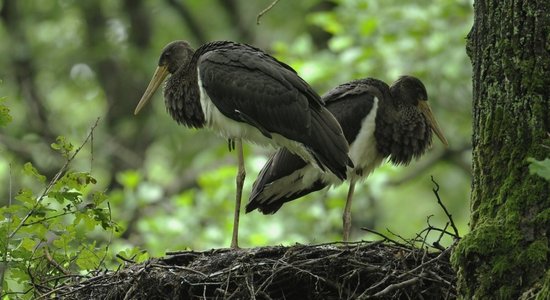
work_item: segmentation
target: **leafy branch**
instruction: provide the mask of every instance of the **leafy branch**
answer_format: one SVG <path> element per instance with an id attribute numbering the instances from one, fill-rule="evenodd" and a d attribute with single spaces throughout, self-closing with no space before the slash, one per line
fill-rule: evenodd
<path id="1" fill-rule="evenodd" d="M 36 201 L 36 202 L 32 208 L 19 223 L 15 229 L 8 235 L 8 240 L 12 238 L 31 216 L 35 213 L 37 208 L 43 200 L 49 193 L 54 185 L 59 182 L 60 178 L 64 175 L 72 161 L 74 160 L 77 155 L 88 142 L 92 136 L 94 131 L 98 124 L 100 118 L 97 118 L 95 122 L 92 126 L 89 133 L 83 142 L 66 161 L 50 182 Z M 60 148 L 65 151 L 69 148 L 66 144 L 65 146 Z"/>
<path id="2" fill-rule="evenodd" d="M 40 193 L 35 196 L 30 188 L 22 188 L 16 196 L 12 198 L 10 185 L 9 206 L 0 208 L 0 215 L 6 216 L 2 222 L 6 225 L 0 228 L 2 265 L 1 276 L 3 287 L 1 297 L 12 295 L 22 298 L 31 298 L 51 292 L 55 286 L 66 280 L 71 280 L 76 276 L 82 276 L 81 270 L 96 270 L 105 263 L 106 258 L 113 259 L 107 253 L 114 233 L 120 230 L 118 225 L 112 221 L 110 207 L 105 194 L 99 191 L 90 191 L 87 187 L 98 182 L 89 172 L 69 171 L 70 166 L 86 145 L 93 142 L 93 133 L 99 122 L 99 117 L 92 125 L 88 134 L 80 146 L 76 148 L 63 137 L 58 137 L 51 147 L 65 157 L 66 161 L 49 182 L 31 163 L 27 163 L 22 167 L 23 172 L 45 185 Z M 88 235 L 81 233 L 93 230 L 97 226 L 101 226 L 103 230 L 112 232 L 104 243 L 108 243 L 103 254 L 99 251 L 97 239 L 90 240 Z M 24 287 L 24 291 L 16 291 L 12 286 Z M 63 278 L 52 281 L 51 278 Z M 18 201 L 12 204 L 12 199 Z"/>

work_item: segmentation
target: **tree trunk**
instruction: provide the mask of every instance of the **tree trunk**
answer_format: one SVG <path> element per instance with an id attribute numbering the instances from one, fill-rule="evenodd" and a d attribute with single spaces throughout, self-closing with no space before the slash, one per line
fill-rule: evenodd
<path id="1" fill-rule="evenodd" d="M 474 178 L 472 183 L 470 233 L 460 242 L 453 255 L 453 263 L 458 269 L 460 295 L 467 299 L 475 298 L 482 299 L 492 298 L 505 299 L 530 298 L 536 295 L 544 300 L 550 292 L 550 253 L 549 249 L 550 223 L 550 183 L 537 176 L 529 174 L 527 158 L 532 157 L 541 160 L 549 156 L 550 107 L 550 37 L 550 0 L 520 0 L 500 1 L 478 0 L 474 4 L 475 17 L 473 27 L 468 37 L 467 50 L 473 65 L 473 168 Z"/>

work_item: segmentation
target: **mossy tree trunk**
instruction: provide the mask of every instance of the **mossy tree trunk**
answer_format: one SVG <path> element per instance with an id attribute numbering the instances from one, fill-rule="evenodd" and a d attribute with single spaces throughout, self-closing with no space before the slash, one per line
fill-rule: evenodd
<path id="1" fill-rule="evenodd" d="M 547 299 L 550 288 L 550 253 L 549 249 L 550 227 L 550 183 L 537 176 L 529 174 L 527 158 L 532 157 L 541 160 L 550 155 L 550 110 L 550 0 L 512 0 L 506 1 L 476 0 L 474 4 L 475 17 L 473 27 L 468 37 L 467 50 L 473 65 L 473 169 L 474 175 L 471 197 L 471 232 L 460 242 L 453 255 L 453 262 L 458 269 L 460 294 L 466 299 L 477 298 L 515 299 L 537 295 L 541 299 Z"/>

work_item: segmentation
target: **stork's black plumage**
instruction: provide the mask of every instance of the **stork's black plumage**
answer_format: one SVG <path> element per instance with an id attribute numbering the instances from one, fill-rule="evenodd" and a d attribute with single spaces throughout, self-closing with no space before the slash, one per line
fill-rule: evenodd
<path id="1" fill-rule="evenodd" d="M 387 158 L 393 163 L 406 165 L 414 158 L 420 157 L 431 144 L 433 130 L 445 145 L 448 144 L 428 105 L 426 89 L 420 80 L 411 76 L 403 76 L 390 86 L 379 80 L 368 78 L 352 81 L 336 87 L 323 97 L 326 107 L 338 120 L 350 145 L 350 155 L 355 167 L 348 172 L 350 187 L 343 218 L 344 222 L 344 240 L 348 239 L 351 221 L 350 211 L 353 192 L 356 181 L 367 176 Z M 268 161 L 261 171 L 255 183 L 248 203 L 246 207 L 247 212 L 257 209 L 265 214 L 275 213 L 283 204 L 330 185 L 341 183 L 335 176 L 319 173 L 309 164 L 297 156 L 281 148 Z"/>
<path id="2" fill-rule="evenodd" d="M 168 74 L 171 74 L 164 89 L 164 96 L 167 109 L 174 120 L 188 127 L 213 129 L 225 137 L 236 142 L 239 160 L 239 173 L 237 177 L 237 187 L 235 219 L 232 243 L 232 247 L 237 247 L 238 220 L 242 187 L 245 175 L 242 153 L 241 139 L 248 140 L 258 144 L 269 144 L 285 148 L 324 171 L 328 171 L 338 178 L 345 179 L 347 166 L 352 166 L 348 153 L 348 144 L 337 121 L 323 106 L 321 98 L 291 67 L 279 61 L 257 48 L 248 45 L 225 41 L 213 42 L 202 45 L 195 52 L 186 41 L 176 41 L 167 45 L 163 50 L 155 73 L 136 109 L 136 115 L 158 88 Z"/>

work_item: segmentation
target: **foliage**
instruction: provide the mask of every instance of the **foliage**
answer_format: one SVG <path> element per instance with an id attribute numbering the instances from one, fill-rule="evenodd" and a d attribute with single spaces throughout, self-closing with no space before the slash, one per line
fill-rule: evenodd
<path id="1" fill-rule="evenodd" d="M 529 166 L 529 170 L 530 174 L 535 174 L 547 180 L 550 180 L 550 158 L 547 158 L 541 161 L 533 158 L 528 158 L 528 162 L 530 162 Z"/>
<path id="2" fill-rule="evenodd" d="M 9 211 L 11 233 L 31 210 L 27 222 L 42 222 L 21 227 L 8 243 L 11 253 L 25 255 L 10 261 L 10 270 L 24 270 L 23 257 L 45 257 L 45 248 L 66 271 L 112 264 L 114 255 L 134 260 L 163 255 L 167 250 L 204 249 L 229 245 L 235 184 L 235 154 L 228 151 L 224 140 L 207 131 L 195 131 L 176 125 L 165 112 L 161 95 L 136 118 L 132 112 L 146 86 L 165 43 L 175 39 L 187 39 L 195 46 L 207 40 L 225 39 L 247 42 L 267 50 L 293 67 L 321 93 L 340 83 L 361 77 L 372 76 L 391 82 L 404 73 L 419 76 L 426 84 L 433 109 L 451 143 L 451 149 L 445 150 L 437 142 L 429 154 L 407 168 L 384 165 L 357 187 L 354 208 L 354 239 L 372 239 L 371 235 L 357 228 L 367 227 L 388 233 L 387 228 L 404 236 L 412 236 L 425 226 L 426 216 L 433 214 L 436 206 L 429 175 L 433 175 L 441 186 L 441 196 L 451 210 L 461 233 L 467 232 L 468 196 L 470 181 L 470 65 L 464 51 L 464 40 L 471 23 L 471 1 L 396 1 L 337 0 L 281 1 L 262 17 L 261 25 L 256 25 L 256 16 L 270 1 L 57 1 L 38 2 L 3 0 L 0 17 L 0 62 L 2 66 L 3 93 L 7 95 L 14 120 L 0 132 L 0 187 L 3 209 Z M 347 186 L 313 194 L 286 205 L 274 216 L 265 216 L 255 212 L 241 217 L 240 243 L 245 247 L 261 245 L 328 242 L 340 239 L 341 217 Z M 245 150 L 247 173 L 244 192 L 245 199 L 270 150 L 246 144 Z M 103 120 L 90 136 L 89 151 L 83 151 L 56 180 L 56 175 L 77 149 L 71 141 L 80 140 L 99 115 Z M 23 191 L 9 207 L 9 187 Z M 10 281 L 11 290 L 26 290 L 29 286 Z M 9 119 L 0 105 L 0 125 Z M 444 223 L 446 219 L 434 217 L 431 222 Z M 11 170 L 24 170 L 24 175 Z M 42 262 L 44 268 L 53 266 Z"/>
<path id="3" fill-rule="evenodd" d="M 5 99 L 1 97 L 0 98 L 0 127 L 4 127 L 5 126 L 10 122 L 12 121 L 12 118 L 9 112 L 10 112 L 8 107 L 2 103 Z"/>
<path id="4" fill-rule="evenodd" d="M 0 213 L 3 217 L 2 223 L 0 248 L 2 252 L 1 256 L 4 263 L 3 286 L 4 295 L 14 294 L 23 298 L 32 298 L 32 293 L 28 293 L 30 285 L 39 290 L 59 283 L 57 277 L 105 267 L 105 260 L 112 260 L 112 255 L 108 248 L 107 241 L 90 241 L 90 235 L 97 229 L 108 232 L 112 235 L 121 229 L 111 218 L 111 213 L 106 194 L 92 188 L 98 181 L 88 172 L 68 171 L 69 166 L 91 136 L 88 136 L 83 145 L 76 149 L 62 137 L 57 138 L 58 142 L 52 146 L 66 158 L 66 163 L 49 181 L 30 163 L 26 163 L 22 170 L 22 176 L 35 180 L 33 188 L 22 188 L 12 199 L 10 190 L 10 204 L 0 208 Z M 33 192 L 35 188 L 40 188 L 41 192 Z"/>

